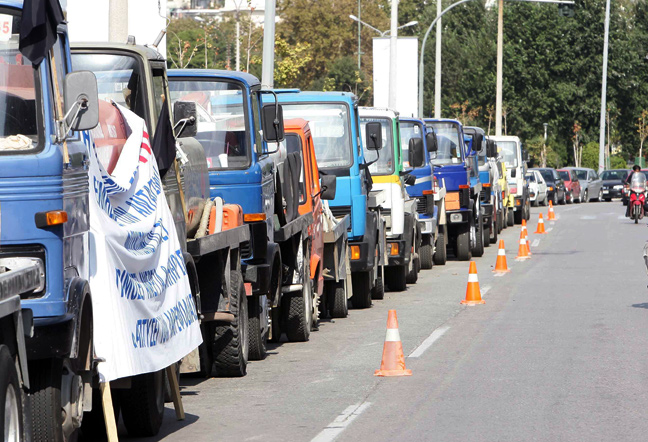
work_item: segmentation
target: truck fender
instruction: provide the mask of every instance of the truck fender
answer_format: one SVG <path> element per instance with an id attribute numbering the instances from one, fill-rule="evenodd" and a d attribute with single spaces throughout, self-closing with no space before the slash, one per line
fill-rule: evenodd
<path id="1" fill-rule="evenodd" d="M 76 277 L 70 282 L 68 290 L 68 311 L 73 315 L 73 322 L 70 353 L 69 358 L 79 360 L 79 370 L 90 370 L 94 359 L 93 346 L 93 316 L 92 301 L 89 283 L 83 279 Z"/>
<path id="2" fill-rule="evenodd" d="M 313 281 L 314 280 L 319 267 L 320 257 L 319 255 L 313 254 L 310 259 L 310 277 Z"/>
<path id="3" fill-rule="evenodd" d="M 273 307 L 277 307 L 280 303 L 281 296 L 276 296 L 276 289 L 272 286 L 275 284 L 281 285 L 282 279 L 282 270 L 283 266 L 279 244 L 272 242 L 268 242 L 266 253 L 266 262 L 270 265 L 271 285 L 271 291 L 268 297 L 271 302 Z"/>

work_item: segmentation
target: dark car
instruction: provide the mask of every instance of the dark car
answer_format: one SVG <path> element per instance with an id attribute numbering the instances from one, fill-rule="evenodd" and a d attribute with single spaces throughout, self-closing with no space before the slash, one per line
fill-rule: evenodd
<path id="1" fill-rule="evenodd" d="M 603 195 L 603 199 L 608 202 L 613 198 L 623 198 L 623 187 L 626 179 L 631 170 L 627 169 L 614 169 L 612 170 L 606 170 L 601 173 L 601 178 L 603 182 L 602 189 Z"/>
<path id="2" fill-rule="evenodd" d="M 554 203 L 552 204 L 566 204 L 566 190 L 564 182 L 555 169 L 551 168 L 534 168 L 530 170 L 538 170 L 547 184 L 547 189 L 548 199 Z"/>

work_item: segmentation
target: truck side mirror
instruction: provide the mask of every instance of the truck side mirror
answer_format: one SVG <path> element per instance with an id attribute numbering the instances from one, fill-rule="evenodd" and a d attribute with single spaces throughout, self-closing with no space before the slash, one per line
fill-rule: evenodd
<path id="1" fill-rule="evenodd" d="M 433 132 L 428 132 L 426 135 L 426 143 L 428 152 L 437 152 L 438 150 L 438 141 L 435 133 Z"/>
<path id="2" fill-rule="evenodd" d="M 279 142 L 283 141 L 285 137 L 284 130 L 283 107 L 274 103 L 270 103 L 262 106 L 262 117 L 263 137 L 266 142 Z"/>
<path id="3" fill-rule="evenodd" d="M 89 71 L 75 71 L 67 74 L 64 81 L 64 102 L 66 109 L 66 124 L 69 129 L 76 131 L 83 131 L 92 129 L 96 127 L 99 121 L 99 104 L 97 83 L 95 75 Z"/>
<path id="4" fill-rule="evenodd" d="M 176 135 L 178 138 L 195 137 L 197 133 L 197 108 L 195 102 L 185 101 L 178 101 L 174 103 L 174 108 L 173 110 L 175 125 L 174 129 L 177 129 Z"/>
<path id="5" fill-rule="evenodd" d="M 336 175 L 322 175 L 320 178 L 321 184 L 321 188 L 320 195 L 323 200 L 333 200 L 336 195 Z"/>
<path id="6" fill-rule="evenodd" d="M 496 158 L 498 157 L 497 146 L 494 140 L 487 140 L 487 150 L 486 154 L 488 158 Z"/>
<path id="7" fill-rule="evenodd" d="M 423 144 L 423 140 L 420 138 L 411 138 L 409 141 L 409 159 L 410 165 L 414 168 L 421 167 L 425 165 L 425 156 Z"/>
<path id="8" fill-rule="evenodd" d="M 365 133 L 367 146 L 365 147 L 369 150 L 380 150 L 382 147 L 382 127 L 381 123 L 377 122 L 370 122 L 366 124 Z"/>
<path id="9" fill-rule="evenodd" d="M 529 160 L 529 155 L 528 151 L 524 150 L 522 150 L 522 161 L 524 162 L 528 162 Z"/>
<path id="10" fill-rule="evenodd" d="M 478 132 L 473 135 L 472 140 L 472 150 L 476 153 L 477 153 L 481 152 L 483 143 L 483 135 Z"/>

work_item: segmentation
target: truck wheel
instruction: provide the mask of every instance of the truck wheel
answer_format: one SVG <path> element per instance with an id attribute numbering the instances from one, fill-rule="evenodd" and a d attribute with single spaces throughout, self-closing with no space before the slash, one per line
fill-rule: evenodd
<path id="1" fill-rule="evenodd" d="M 458 234 L 456 238 L 456 249 L 457 259 L 461 261 L 469 261 L 472 257 L 470 243 L 470 229 L 466 226 L 461 233 Z"/>
<path id="2" fill-rule="evenodd" d="M 267 343 L 267 333 L 263 333 L 263 320 L 262 315 L 266 314 L 261 306 L 261 299 L 259 295 L 254 295 L 249 298 L 248 309 L 249 312 L 248 317 L 249 355 L 249 360 L 263 360 L 267 354 L 266 341 Z"/>
<path id="3" fill-rule="evenodd" d="M 515 222 L 513 209 L 511 208 L 509 208 L 507 212 L 507 226 L 514 226 Z"/>
<path id="4" fill-rule="evenodd" d="M 232 377 L 240 377 L 246 374 L 249 351 L 247 334 L 248 330 L 248 307 L 242 275 L 236 271 L 230 271 L 230 310 L 234 316 L 233 322 L 224 324 L 218 323 L 215 327 L 214 333 L 213 348 L 214 367 L 217 376 Z"/>
<path id="5" fill-rule="evenodd" d="M 483 242 L 484 247 L 490 247 L 490 234 L 493 228 L 493 221 L 492 218 L 490 224 L 482 226 L 483 236 Z"/>
<path id="6" fill-rule="evenodd" d="M 382 277 L 378 276 L 376 280 L 374 287 L 371 290 L 371 298 L 375 300 L 380 300 L 384 299 L 384 283 Z"/>
<path id="7" fill-rule="evenodd" d="M 165 373 L 164 369 L 153 373 L 147 373 L 138 375 L 131 378 L 131 388 L 126 390 L 119 391 L 122 419 L 130 437 L 151 437 L 157 435 L 162 424 L 164 413 L 164 393 Z"/>
<path id="8" fill-rule="evenodd" d="M 285 332 L 289 341 L 294 342 L 304 342 L 309 340 L 310 333 L 313 323 L 312 291 L 309 277 L 306 277 L 303 285 L 301 293 L 292 293 L 289 295 L 285 295 L 284 304 L 285 317 L 284 322 Z"/>
<path id="9" fill-rule="evenodd" d="M 491 224 L 489 232 L 489 236 L 488 240 L 490 244 L 494 244 L 497 243 L 498 235 L 498 225 L 497 227 L 498 222 L 497 219 L 494 219 Z M 497 218 L 499 218 L 499 215 L 497 215 Z"/>
<path id="10" fill-rule="evenodd" d="M 503 229 L 503 211 L 498 211 L 496 221 L 496 228 L 497 234 L 500 234 Z"/>
<path id="11" fill-rule="evenodd" d="M 23 402 L 22 394 L 14 361 L 8 349 L 5 345 L 0 345 L 0 416 L 4 417 L 0 422 L 0 435 L 4 435 L 4 441 L 24 441 L 22 404 Z"/>
<path id="12" fill-rule="evenodd" d="M 30 384 L 30 393 L 33 442 L 64 442 L 76 440 L 79 432 L 69 420 L 65 420 L 62 411 L 63 404 L 61 391 L 63 372 L 63 359 L 54 358 L 35 362 L 29 364 Z"/>
<path id="13" fill-rule="evenodd" d="M 370 283 L 371 273 L 369 272 L 352 273 L 352 289 L 353 293 L 351 300 L 353 308 L 360 309 L 368 308 L 372 306 L 371 289 L 371 285 Z"/>
<path id="14" fill-rule="evenodd" d="M 474 227 L 475 229 L 475 244 L 471 251 L 473 256 L 478 257 L 483 256 L 484 252 L 483 232 L 484 228 L 482 216 L 480 213 Z"/>
<path id="15" fill-rule="evenodd" d="M 523 212 L 524 208 L 522 207 L 521 206 L 520 210 L 513 212 L 514 216 L 514 224 L 521 224 L 522 222 L 523 216 Z"/>
<path id="16" fill-rule="evenodd" d="M 433 256 L 434 252 L 433 245 L 429 244 L 430 240 L 428 239 L 426 243 L 421 246 L 419 255 L 422 269 L 432 269 L 434 264 Z"/>
<path id="17" fill-rule="evenodd" d="M 385 268 L 385 277 L 387 285 L 391 291 L 405 291 L 407 282 L 408 271 L 406 265 L 402 265 L 398 266 L 394 266 Z"/>
<path id="18" fill-rule="evenodd" d="M 447 260 L 446 239 L 445 234 L 445 230 L 440 230 L 437 235 L 435 243 L 435 249 L 433 257 L 434 264 L 439 265 L 445 265 Z"/>
<path id="19" fill-rule="evenodd" d="M 345 318 L 348 314 L 348 304 L 346 292 L 346 279 L 338 282 L 331 282 L 325 285 L 325 290 L 327 290 L 327 295 L 329 307 L 329 312 L 332 318 Z"/>

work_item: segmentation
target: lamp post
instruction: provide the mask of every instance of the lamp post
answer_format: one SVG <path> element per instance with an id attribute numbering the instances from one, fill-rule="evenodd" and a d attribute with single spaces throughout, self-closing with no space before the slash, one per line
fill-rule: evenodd
<path id="1" fill-rule="evenodd" d="M 606 102 L 607 80 L 608 50 L 609 31 L 610 13 L 610 0 L 606 0 L 606 7 L 604 29 L 603 65 L 601 99 L 600 124 L 599 151 L 598 173 L 600 174 L 604 169 L 605 132 Z"/>
<path id="2" fill-rule="evenodd" d="M 391 29 L 384 31 L 380 31 L 380 30 L 361 20 L 357 17 L 354 15 L 349 15 L 349 18 L 357 22 L 361 25 L 363 25 L 369 28 L 378 33 L 382 37 L 383 37 L 391 32 Z M 418 21 L 412 21 L 398 27 L 397 29 L 401 29 L 407 27 L 414 26 L 418 24 Z"/>
<path id="3" fill-rule="evenodd" d="M 548 127 L 548 123 L 543 123 L 544 129 L 544 138 L 542 154 L 541 162 L 543 168 L 546 167 L 546 156 L 547 158 L 546 151 L 547 131 Z"/>

